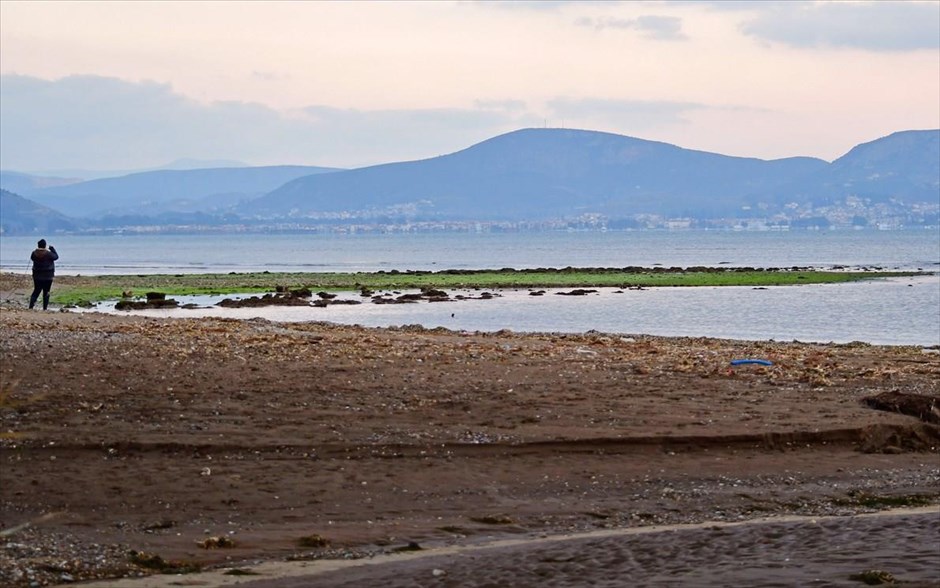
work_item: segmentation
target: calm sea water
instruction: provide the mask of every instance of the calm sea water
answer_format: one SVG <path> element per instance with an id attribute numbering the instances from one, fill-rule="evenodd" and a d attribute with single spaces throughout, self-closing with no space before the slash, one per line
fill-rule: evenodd
<path id="1" fill-rule="evenodd" d="M 853 265 L 931 269 L 940 264 L 940 232 L 933 230 L 913 231 L 736 232 L 700 231 L 457 233 L 325 235 L 316 234 L 236 235 L 46 236 L 61 256 L 56 271 L 66 274 L 179 273 L 273 271 L 337 271 L 418 270 L 592 266 L 616 267 L 659 264 L 670 266 L 719 265 L 766 267 Z M 28 272 L 28 259 L 37 239 L 30 237 L 0 237 L 0 270 Z"/>
<path id="2" fill-rule="evenodd" d="M 940 239 L 938 231 L 753 233 L 685 231 L 681 232 L 578 232 L 384 235 L 199 235 L 47 238 L 62 255 L 56 270 L 65 274 L 246 272 L 251 271 L 337 271 L 420 270 L 586 266 L 672 266 L 715 265 L 767 267 L 814 266 L 851 266 L 927 270 L 935 273 L 926 277 L 869 281 L 849 284 L 769 288 L 664 288 L 619 292 L 608 288 L 588 297 L 529 296 L 527 291 L 507 291 L 495 299 L 400 305 L 363 305 L 320 308 L 298 307 L 230 310 L 214 308 L 149 312 L 156 315 L 258 317 L 274 320 L 317 320 L 369 326 L 421 325 L 459 330 L 577 332 L 595 330 L 614 333 L 705 336 L 760 340 L 857 341 L 884 344 L 940 345 Z M 1 237 L 0 270 L 26 273 L 35 238 Z M 194 301 L 203 306 L 214 304 L 217 299 L 201 298 Z"/>

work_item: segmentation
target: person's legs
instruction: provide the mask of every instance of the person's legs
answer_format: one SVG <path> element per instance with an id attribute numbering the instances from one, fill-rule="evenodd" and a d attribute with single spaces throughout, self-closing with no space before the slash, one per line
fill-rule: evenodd
<path id="1" fill-rule="evenodd" d="M 50 296 L 50 292 L 52 284 L 52 280 L 46 280 L 42 287 L 43 303 L 43 310 L 47 310 Z"/>
<path id="2" fill-rule="evenodd" d="M 34 279 L 34 289 L 29 299 L 29 308 L 32 309 L 37 301 L 39 295 L 43 290 L 43 281 Z"/>
<path id="3" fill-rule="evenodd" d="M 29 308 L 32 309 L 37 301 L 40 294 L 41 293 L 43 297 L 43 310 L 47 310 L 50 296 L 50 291 L 52 284 L 52 280 L 44 280 L 34 279 L 34 289 L 29 300 Z"/>

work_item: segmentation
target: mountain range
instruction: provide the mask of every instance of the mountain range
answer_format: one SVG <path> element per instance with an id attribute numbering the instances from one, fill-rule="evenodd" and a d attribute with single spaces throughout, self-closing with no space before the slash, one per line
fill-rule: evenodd
<path id="1" fill-rule="evenodd" d="M 109 215 L 137 214 L 144 210 L 148 215 L 155 216 L 168 211 L 179 212 L 209 212 L 225 210 L 241 201 L 258 197 L 298 177 L 334 171 L 336 169 L 310 166 L 270 166 L 266 167 L 233 167 L 187 170 L 165 170 L 140 172 L 118 177 L 106 178 L 28 190 L 23 195 L 69 216 L 84 218 L 91 218 Z"/>
<path id="2" fill-rule="evenodd" d="M 923 203 L 927 208 L 940 205 L 940 130 L 903 131 L 856 146 L 834 162 L 807 157 L 768 160 L 731 156 L 686 149 L 674 145 L 603 132 L 563 129 L 525 129 L 497 136 L 457 152 L 423 160 L 392 163 L 348 170 L 299 166 L 240 167 L 188 170 L 159 170 L 73 183 L 46 178 L 47 186 L 12 189 L 10 171 L 0 176 L 4 188 L 92 226 L 96 218 L 129 214 L 165 225 L 172 214 L 198 214 L 201 219 L 284 220 L 308 222 L 394 222 L 404 220 L 491 221 L 529 221 L 597 215 L 612 219 L 652 215 L 701 219 L 799 211 L 803 214 L 841 204 L 852 198 L 869 206 Z M 11 226 L 4 212 L 3 226 Z"/>

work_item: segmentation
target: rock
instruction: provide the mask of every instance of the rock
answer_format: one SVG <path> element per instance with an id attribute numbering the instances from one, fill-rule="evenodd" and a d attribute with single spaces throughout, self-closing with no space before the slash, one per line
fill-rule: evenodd
<path id="1" fill-rule="evenodd" d="M 884 411 L 895 412 L 914 417 L 931 424 L 940 424 L 940 397 L 928 395 L 914 394 L 897 391 L 889 391 L 876 395 L 863 398 L 862 403 L 871 408 Z"/>
<path id="2" fill-rule="evenodd" d="M 557 295 L 574 296 L 583 296 L 588 294 L 597 293 L 598 291 L 594 289 L 583 289 L 579 288 L 566 292 L 558 292 Z"/>
<path id="3" fill-rule="evenodd" d="M 160 308 L 174 308 L 180 304 L 174 299 L 154 298 L 152 299 L 148 298 L 147 301 L 142 301 L 124 300 L 118 301 L 115 305 L 115 310 L 127 311 Z"/>

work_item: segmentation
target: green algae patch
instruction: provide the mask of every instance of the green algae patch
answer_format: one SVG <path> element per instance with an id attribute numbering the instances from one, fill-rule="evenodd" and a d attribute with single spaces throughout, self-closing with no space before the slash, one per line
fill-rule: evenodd
<path id="1" fill-rule="evenodd" d="M 384 290 L 438 288 L 560 288 L 613 287 L 617 288 L 746 286 L 763 287 L 851 282 L 860 280 L 929 275 L 925 272 L 819 270 L 806 268 L 768 269 L 696 267 L 688 268 L 638 267 L 616 268 L 566 268 L 471 270 L 351 272 L 347 273 L 287 273 L 267 272 L 211 274 L 67 276 L 58 277 L 53 292 L 53 302 L 65 306 L 84 306 L 103 300 L 139 297 L 153 290 L 168 295 L 218 295 L 269 292 L 279 289 L 344 290 Z"/>

